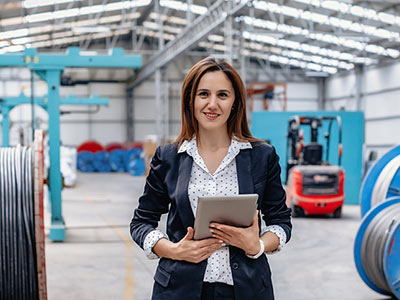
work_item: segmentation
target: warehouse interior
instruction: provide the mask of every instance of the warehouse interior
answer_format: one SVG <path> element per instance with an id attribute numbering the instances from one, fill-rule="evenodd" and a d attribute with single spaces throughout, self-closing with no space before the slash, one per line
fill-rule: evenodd
<path id="1" fill-rule="evenodd" d="M 182 84 L 190 68 L 198 61 L 209 56 L 226 61 L 238 71 L 246 88 L 248 125 L 253 136 L 273 145 L 280 158 L 281 177 L 292 212 L 293 237 L 278 254 L 266 254 L 271 266 L 275 300 L 328 299 L 371 300 L 400 299 L 400 101 L 400 2 L 396 0 L 216 0 L 2 0 L 0 4 L 0 169 L 1 255 L 0 299 L 151 299 L 158 260 L 149 260 L 141 248 L 131 240 L 129 224 L 144 188 L 151 161 L 157 147 L 175 141 L 181 129 L 181 110 Z M 334 177 L 319 174 L 309 165 L 336 167 L 335 192 L 323 191 L 323 181 Z M 319 195 L 303 205 L 299 199 L 306 195 L 296 189 L 309 179 L 319 186 L 313 190 Z M 18 243 L 34 248 L 31 259 L 21 261 L 21 269 L 11 262 L 25 256 Z M 31 228 L 25 232 L 22 219 L 26 214 L 23 201 L 27 201 L 33 219 Z M 30 275 L 37 286 L 33 292 L 18 286 Z M 12 194 L 24 184 L 29 185 L 29 197 Z M 165 214 L 158 225 L 165 231 L 166 218 Z M 319 153 L 307 160 L 306 151 Z M 18 175 L 16 170 L 22 166 L 30 167 Z M 33 260 L 35 266 L 33 270 L 24 265 Z M 333 199 L 339 204 L 331 210 Z"/>

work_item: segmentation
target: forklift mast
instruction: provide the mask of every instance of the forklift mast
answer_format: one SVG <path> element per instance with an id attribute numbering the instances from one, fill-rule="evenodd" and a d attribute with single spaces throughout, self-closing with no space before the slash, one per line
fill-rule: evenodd
<path id="1" fill-rule="evenodd" d="M 338 147 L 338 165 L 341 166 L 342 146 L 342 129 L 340 116 L 332 117 L 323 117 L 301 116 L 293 116 L 289 121 L 287 140 L 287 157 L 286 180 L 288 180 L 289 171 L 293 166 L 306 164 L 309 165 L 313 165 L 328 164 L 330 143 L 330 138 L 333 122 L 336 121 L 338 125 L 339 144 Z M 324 121 L 328 121 L 328 130 L 325 134 L 326 142 L 326 156 L 324 161 L 322 158 L 323 148 L 321 144 L 318 143 L 318 138 L 319 128 L 322 127 Z M 300 125 L 305 125 L 310 127 L 310 143 L 304 145 L 303 136 L 300 129 Z"/>

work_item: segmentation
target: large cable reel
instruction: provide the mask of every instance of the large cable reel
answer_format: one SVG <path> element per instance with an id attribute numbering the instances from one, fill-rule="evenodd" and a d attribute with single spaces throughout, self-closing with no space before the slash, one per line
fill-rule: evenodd
<path id="1" fill-rule="evenodd" d="M 361 224 L 356 236 L 354 247 L 354 257 L 357 270 L 363 280 L 370 288 L 379 293 L 400 299 L 400 145 L 391 150 L 374 163 L 368 172 L 363 182 L 360 197 L 361 213 L 363 217 Z"/>
<path id="2" fill-rule="evenodd" d="M 45 257 L 44 213 L 43 204 L 43 178 L 44 174 L 43 157 L 43 131 L 37 130 L 35 134 L 34 144 L 29 147 L 0 148 L 0 299 L 5 300 L 47 300 Z"/>
<path id="3" fill-rule="evenodd" d="M 389 151 L 381 158 L 374 163 L 369 170 L 363 181 L 360 194 L 361 215 L 365 216 L 368 211 L 375 206 L 386 199 L 396 196 L 400 196 L 400 146 L 397 146 Z"/>

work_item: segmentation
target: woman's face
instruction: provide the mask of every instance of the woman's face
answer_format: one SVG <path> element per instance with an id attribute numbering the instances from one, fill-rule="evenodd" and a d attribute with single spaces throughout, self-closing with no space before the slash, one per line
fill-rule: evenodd
<path id="1" fill-rule="evenodd" d="M 235 93 L 231 82 L 225 74 L 221 71 L 215 71 L 211 72 L 204 74 L 199 83 L 196 93 L 194 103 L 194 111 L 195 117 L 198 122 L 199 128 L 200 131 L 217 130 L 227 130 L 227 121 L 231 113 L 235 98 Z"/>

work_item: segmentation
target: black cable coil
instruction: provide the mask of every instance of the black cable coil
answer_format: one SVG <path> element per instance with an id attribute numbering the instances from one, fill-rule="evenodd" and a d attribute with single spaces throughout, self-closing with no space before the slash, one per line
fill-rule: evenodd
<path id="1" fill-rule="evenodd" d="M 0 148 L 0 300 L 39 300 L 35 230 L 33 166 L 33 150 L 29 147 L 18 147 L 14 148 Z"/>

